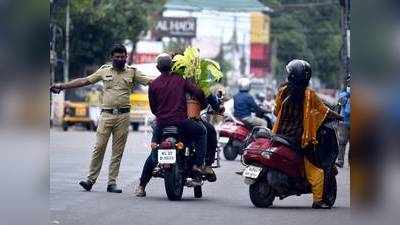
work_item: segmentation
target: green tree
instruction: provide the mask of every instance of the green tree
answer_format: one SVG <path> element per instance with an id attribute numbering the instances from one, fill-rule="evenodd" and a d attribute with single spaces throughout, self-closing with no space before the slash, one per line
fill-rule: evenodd
<path id="1" fill-rule="evenodd" d="M 140 35 L 144 33 L 151 25 L 151 19 L 150 15 L 161 10 L 165 1 L 151 1 L 129 0 L 75 0 L 71 2 L 71 8 L 70 12 L 71 16 L 70 45 L 70 69 L 71 79 L 75 75 L 81 75 L 85 73 L 86 68 L 96 66 L 103 64 L 108 61 L 110 47 L 116 43 L 120 43 L 125 39 L 129 39 L 136 43 Z M 59 9 L 56 16 L 59 25 L 65 27 L 65 10 L 66 6 L 65 2 L 60 1 Z"/>
<path id="2" fill-rule="evenodd" d="M 271 37 L 277 44 L 277 61 L 274 61 L 274 70 L 280 80 L 284 64 L 292 59 L 297 58 L 303 58 L 311 63 L 313 70 L 313 76 L 320 78 L 329 88 L 338 87 L 340 74 L 340 49 L 341 45 L 340 24 L 340 10 L 339 3 L 328 4 L 324 5 L 316 5 L 304 0 L 262 0 L 260 1 L 275 10 L 271 15 Z M 305 7 L 288 7 L 288 4 L 310 4 Z"/>

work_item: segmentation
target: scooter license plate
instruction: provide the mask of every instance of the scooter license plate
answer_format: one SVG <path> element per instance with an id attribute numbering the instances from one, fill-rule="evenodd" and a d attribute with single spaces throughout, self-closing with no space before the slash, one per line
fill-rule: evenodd
<path id="1" fill-rule="evenodd" d="M 262 168 L 254 166 L 248 166 L 243 173 L 243 177 L 248 178 L 253 178 L 253 179 L 257 178 L 262 170 Z"/>
<path id="2" fill-rule="evenodd" d="M 172 164 L 176 162 L 176 150 L 174 149 L 162 149 L 158 150 L 158 163 L 163 164 Z"/>
<path id="3" fill-rule="evenodd" d="M 220 137 L 218 141 L 220 143 L 221 143 L 225 144 L 229 142 L 229 137 Z"/>

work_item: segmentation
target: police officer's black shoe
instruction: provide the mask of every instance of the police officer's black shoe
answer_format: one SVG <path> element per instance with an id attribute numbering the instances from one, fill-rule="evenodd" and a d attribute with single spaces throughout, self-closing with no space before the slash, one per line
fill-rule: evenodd
<path id="1" fill-rule="evenodd" d="M 117 185 L 115 184 L 111 184 L 107 186 L 107 192 L 116 193 L 122 193 L 122 189 L 117 188 Z"/>
<path id="2" fill-rule="evenodd" d="M 92 182 L 88 180 L 86 181 L 80 181 L 79 184 L 81 186 L 87 191 L 90 191 L 93 185 L 93 182 Z"/>
<path id="3" fill-rule="evenodd" d="M 315 202 L 312 204 L 312 208 L 317 209 L 331 209 L 331 206 L 325 203 L 326 202 L 319 201 L 321 202 Z"/>

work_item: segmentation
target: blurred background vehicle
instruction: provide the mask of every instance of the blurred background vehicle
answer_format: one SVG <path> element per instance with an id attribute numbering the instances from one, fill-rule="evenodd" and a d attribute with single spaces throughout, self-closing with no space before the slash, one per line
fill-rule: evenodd
<path id="1" fill-rule="evenodd" d="M 148 86 L 144 86 L 140 85 L 141 86 L 135 86 L 133 91 L 130 97 L 131 108 L 130 113 L 130 120 L 131 126 L 133 131 L 138 131 L 140 126 L 144 125 L 148 126 L 152 120 L 154 120 L 154 116 L 151 112 L 149 103 L 148 94 Z M 140 63 L 131 65 L 142 73 L 148 76 L 155 78 L 160 74 L 156 67 L 156 63 Z"/>
<path id="2" fill-rule="evenodd" d="M 85 88 L 76 89 L 70 90 L 65 90 L 65 98 L 64 107 L 61 125 L 63 130 L 66 131 L 68 130 L 70 126 L 76 125 L 80 125 L 84 126 L 88 130 L 95 130 L 96 126 L 94 120 L 90 118 L 89 109 L 89 104 L 87 100 L 88 93 L 92 90 L 92 87 L 87 87 Z"/>
<path id="3" fill-rule="evenodd" d="M 154 118 L 153 114 L 151 113 L 148 96 L 148 87 L 136 87 L 130 97 L 131 108 L 130 113 L 130 121 L 132 128 L 133 131 L 137 131 L 139 130 L 139 126 L 144 125 L 148 126 L 150 119 Z"/>

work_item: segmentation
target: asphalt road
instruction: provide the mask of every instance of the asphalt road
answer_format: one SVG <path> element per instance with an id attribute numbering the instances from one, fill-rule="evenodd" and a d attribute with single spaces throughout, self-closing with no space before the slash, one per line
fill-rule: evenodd
<path id="1" fill-rule="evenodd" d="M 91 152 L 91 148 L 95 140 L 95 133 L 73 129 L 65 133 L 54 127 L 50 132 L 50 224 L 87 225 L 166 225 L 170 224 L 179 225 L 277 225 L 337 225 L 344 225 L 351 224 L 350 210 L 349 177 L 349 168 L 340 169 L 338 177 L 338 197 L 334 208 L 330 210 L 319 210 L 311 209 L 311 195 L 305 195 L 298 197 L 292 197 L 282 200 L 276 199 L 272 208 L 264 209 L 255 208 L 250 201 L 248 193 L 248 186 L 244 184 L 240 176 L 233 173 L 240 168 L 240 161 L 227 161 L 222 159 L 220 168 L 216 169 L 218 180 L 214 183 L 206 183 L 203 187 L 203 198 L 197 200 L 193 196 L 193 189 L 185 189 L 182 201 L 174 202 L 168 200 L 164 191 L 163 179 L 153 179 L 147 187 L 147 197 L 139 198 L 134 196 L 133 191 L 138 182 L 142 167 L 149 151 L 146 146 L 150 139 L 150 134 L 143 131 L 130 133 L 122 162 L 118 184 L 124 189 L 122 194 L 106 193 L 108 165 L 110 157 L 110 141 L 99 179 L 91 192 L 83 191 L 77 183 L 81 179 L 85 178 L 88 168 Z"/>

